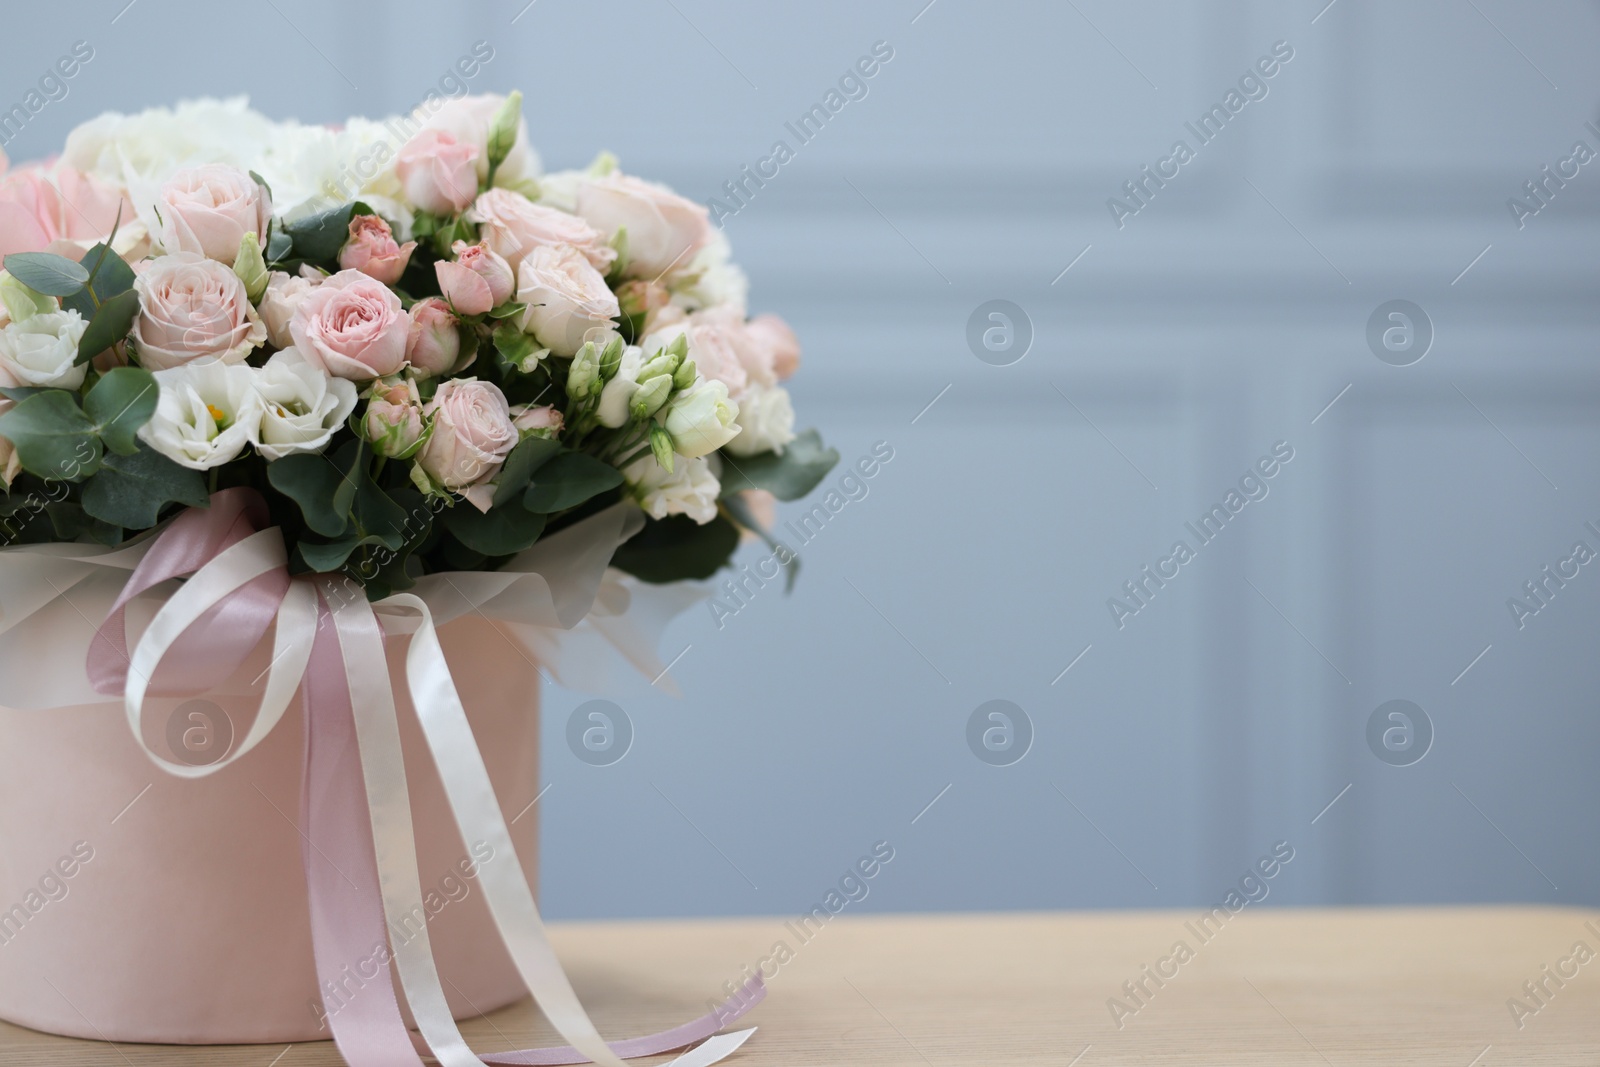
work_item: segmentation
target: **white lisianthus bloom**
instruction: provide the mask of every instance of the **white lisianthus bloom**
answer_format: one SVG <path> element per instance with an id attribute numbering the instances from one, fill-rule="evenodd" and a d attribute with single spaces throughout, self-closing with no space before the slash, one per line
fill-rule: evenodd
<path id="1" fill-rule="evenodd" d="M 743 269 L 731 261 L 731 248 L 725 232 L 713 229 L 709 244 L 699 251 L 687 267 L 682 281 L 674 285 L 672 291 L 672 304 L 690 312 L 715 307 L 723 307 L 737 312 L 740 319 L 744 318 L 748 301 L 749 280 Z"/>
<path id="2" fill-rule="evenodd" d="M 676 453 L 691 459 L 714 451 L 735 438 L 742 430 L 736 421 L 739 416 L 739 406 L 729 398 L 727 386 L 721 382 L 702 379 L 672 400 L 664 421 L 665 427 L 672 436 Z"/>
<path id="3" fill-rule="evenodd" d="M 623 351 L 617 373 L 603 388 L 597 409 L 596 416 L 601 425 L 613 429 L 619 428 L 630 422 L 629 405 L 638 387 L 637 378 L 644 361 L 642 349 L 637 346 L 627 346 Z"/>
<path id="4" fill-rule="evenodd" d="M 720 484 L 706 458 L 681 459 L 675 463 L 673 472 L 666 472 L 650 454 L 635 461 L 623 470 L 625 480 L 643 509 L 654 518 L 661 519 L 670 515 L 685 514 L 699 524 L 710 522 L 717 515 Z"/>
<path id="5" fill-rule="evenodd" d="M 262 400 L 254 385 L 258 371 L 244 364 L 229 365 L 213 361 L 155 371 L 160 396 L 153 416 L 138 432 L 138 436 L 151 448 L 183 466 L 200 471 L 219 466 L 237 457 L 257 437 L 262 416 Z"/>
<path id="6" fill-rule="evenodd" d="M 262 169 L 264 149 L 277 136 L 278 124 L 250 108 L 245 96 L 223 99 L 204 99 L 181 102 L 174 108 L 153 108 L 131 115 L 107 112 L 77 127 L 68 135 L 61 162 L 126 187 L 142 222 L 150 233 L 159 233 L 162 227 L 155 210 L 161 187 L 180 169 L 203 164 L 223 163 L 245 170 L 258 170 L 271 183 L 276 178 Z"/>
<path id="7" fill-rule="evenodd" d="M 34 387 L 55 387 L 73 389 L 82 386 L 88 365 L 76 365 L 79 343 L 88 324 L 77 311 L 66 310 L 37 314 L 23 321 L 12 321 L 0 329 L 0 368 L 9 373 L 20 385 Z"/>
<path id="8" fill-rule="evenodd" d="M 355 407 L 358 393 L 356 385 L 347 379 L 331 377 L 307 361 L 296 348 L 290 347 L 275 354 L 257 374 L 254 385 L 262 403 L 259 428 L 250 441 L 264 457 L 271 461 L 293 453 L 322 451 Z"/>
<path id="9" fill-rule="evenodd" d="M 732 455 L 749 456 L 770 451 L 781 455 L 785 446 L 795 438 L 794 427 L 795 416 L 787 389 L 777 386 L 767 387 L 753 386 L 738 397 L 738 417 L 742 431 L 724 446 Z"/>
<path id="10" fill-rule="evenodd" d="M 536 247 L 519 265 L 517 300 L 526 305 L 522 321 L 522 329 L 557 356 L 570 357 L 579 350 L 591 328 L 612 328 L 620 313 L 617 299 L 605 281 L 580 251 L 565 245 Z"/>

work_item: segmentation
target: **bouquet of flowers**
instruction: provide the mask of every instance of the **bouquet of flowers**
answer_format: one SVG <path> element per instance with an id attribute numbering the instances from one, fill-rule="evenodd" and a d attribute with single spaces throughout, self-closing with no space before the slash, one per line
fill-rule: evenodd
<path id="1" fill-rule="evenodd" d="M 621 171 L 608 154 L 581 171 L 541 174 L 515 94 L 430 98 L 409 116 L 324 127 L 270 121 L 236 99 L 97 118 L 73 131 L 60 159 L 0 172 L 0 718 L 0 843 L 10 873 L 56 862 L 56 839 L 136 798 L 142 830 L 121 826 L 95 886 L 76 888 L 73 921 L 34 927 L 34 891 L 0 923 L 0 1016 L 43 1030 L 111 1040 L 210 1043 L 334 1039 L 351 1064 L 414 1060 L 412 1028 L 439 1060 L 471 1058 L 454 1021 L 532 995 L 570 1047 L 484 1058 L 490 1063 L 621 1061 L 703 1041 L 690 1056 L 703 1066 L 730 1056 L 753 1031 L 713 1036 L 762 998 L 759 976 L 709 1015 L 662 1033 L 606 1044 L 555 959 L 531 890 L 534 819 L 511 827 L 498 796 L 537 775 L 539 669 L 588 671 L 587 636 L 597 636 L 647 675 L 663 676 L 652 643 L 692 591 L 637 585 L 711 576 L 747 534 L 765 537 L 774 501 L 808 494 L 838 459 L 813 432 L 797 434 L 785 382 L 800 361 L 796 337 L 778 317 L 746 315 L 746 283 L 704 207 Z M 433 890 L 443 856 L 451 886 L 473 880 L 473 898 Z M 434 757 L 410 768 L 402 733 Z M 218 980 L 246 959 L 248 982 Z M 47 818 L 25 796 L 58 798 Z M 248 756 L 249 774 L 215 773 Z M 277 729 L 298 697 L 294 731 Z"/>
<path id="2" fill-rule="evenodd" d="M 336 129 L 271 122 L 238 102 L 200 101 L 131 116 L 108 114 L 74 130 L 59 161 L 10 169 L 0 177 L 0 481 L 0 524 L 9 543 L 84 541 L 112 545 L 232 486 L 259 490 L 289 547 L 291 572 L 344 572 L 379 599 L 435 571 L 492 570 L 545 536 L 627 497 L 639 502 L 650 521 L 615 553 L 614 566 L 650 582 L 709 576 L 729 558 L 744 531 L 761 532 L 774 499 L 805 495 L 838 459 L 812 432 L 797 435 L 785 381 L 801 356 L 794 333 L 776 315 L 746 316 L 744 279 L 704 207 L 622 171 L 608 154 L 584 170 L 542 175 L 528 140 L 520 93 L 441 100 L 387 123 L 355 119 Z"/>

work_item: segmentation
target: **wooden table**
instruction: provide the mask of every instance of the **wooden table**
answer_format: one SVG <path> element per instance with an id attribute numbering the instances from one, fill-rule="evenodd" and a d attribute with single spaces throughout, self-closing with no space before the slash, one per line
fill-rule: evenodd
<path id="1" fill-rule="evenodd" d="M 698 1015 L 722 984 L 784 940 L 797 952 L 770 982 L 771 997 L 749 1017 L 761 1030 L 730 1064 L 799 1067 L 992 1065 L 1229 1064 L 1600 1065 L 1600 958 L 1563 964 L 1578 941 L 1600 953 L 1600 911 L 1518 908 L 1342 910 L 1246 910 L 1203 943 L 1192 927 L 1199 911 L 838 918 L 803 946 L 781 919 L 565 925 L 555 935 L 581 995 L 608 1037 L 654 1031 Z M 0 1024 L 0 1064 L 103 1065 L 234 1065 L 302 1067 L 340 1062 L 330 1044 L 192 1049 L 100 1044 L 52 1037 Z M 466 1024 L 468 1037 L 482 1050 L 550 1043 L 554 1036 L 526 1003 Z M 1522 985 L 1543 979 L 1545 965 L 1578 972 L 1535 1002 Z M 1142 979 L 1148 994 L 1133 1000 L 1122 985 Z M 1512 997 L 1529 1008 L 1518 1024 L 1506 1002 Z M 1157 986 L 1143 966 L 1177 974 Z M 1170 954 L 1181 940 L 1194 954 L 1181 963 Z M 1114 1021 L 1111 997 L 1127 1009 Z"/>

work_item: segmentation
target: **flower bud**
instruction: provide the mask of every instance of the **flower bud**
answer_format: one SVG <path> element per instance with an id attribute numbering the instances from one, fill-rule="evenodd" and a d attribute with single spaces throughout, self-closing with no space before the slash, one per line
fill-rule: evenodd
<path id="1" fill-rule="evenodd" d="M 672 376 L 680 366 L 681 357 L 660 352 L 641 367 L 639 374 L 640 381 L 662 374 Z"/>
<path id="2" fill-rule="evenodd" d="M 638 318 L 665 307 L 670 303 L 670 291 L 661 283 L 640 279 L 625 282 L 616 289 L 616 294 L 622 314 L 633 318 Z"/>
<path id="3" fill-rule="evenodd" d="M 512 421 L 522 438 L 537 437 L 555 440 L 563 428 L 563 417 L 560 410 L 550 405 L 537 406 L 529 404 L 511 408 Z"/>
<path id="4" fill-rule="evenodd" d="M 649 439 L 651 449 L 656 462 L 669 473 L 674 471 L 674 458 L 675 446 L 671 433 L 662 426 L 657 425 L 651 427 Z"/>
<path id="5" fill-rule="evenodd" d="M 269 276 L 257 234 L 253 231 L 246 231 L 242 238 L 233 267 L 233 271 L 243 284 L 248 298 L 252 304 L 258 303 L 267 288 Z"/>
<path id="6" fill-rule="evenodd" d="M 516 288 L 515 272 L 508 261 L 500 254 L 490 249 L 484 241 L 472 244 L 459 240 L 452 245 L 452 252 L 456 258 L 456 262 L 480 277 L 487 283 L 492 308 L 501 305 L 511 298 Z"/>
<path id="7" fill-rule="evenodd" d="M 694 360 L 688 360 L 678 367 L 673 376 L 673 385 L 680 390 L 687 390 L 693 385 L 699 375 Z"/>
<path id="8" fill-rule="evenodd" d="M 54 298 L 36 292 L 25 285 L 8 272 L 0 271 L 0 299 L 13 322 L 23 322 L 37 315 L 61 310 Z"/>
<path id="9" fill-rule="evenodd" d="M 339 264 L 342 269 L 359 271 L 386 285 L 394 285 L 405 271 L 416 245 L 414 241 L 401 245 L 396 242 L 389 224 L 378 215 L 353 215 L 348 226 L 348 237 L 339 254 Z"/>
<path id="10" fill-rule="evenodd" d="M 660 375 L 646 380 L 634 394 L 630 402 L 629 412 L 635 420 L 643 421 L 656 413 L 665 403 L 672 390 L 673 382 L 671 376 Z"/>
<path id="11" fill-rule="evenodd" d="M 574 399 L 589 396 L 594 387 L 600 384 L 598 363 L 593 342 L 585 342 L 573 358 L 567 377 L 567 394 Z"/>
<path id="12" fill-rule="evenodd" d="M 621 336 L 617 335 L 607 342 L 599 357 L 599 370 L 602 380 L 609 382 L 617 373 L 620 367 L 624 346 Z"/>
<path id="13" fill-rule="evenodd" d="M 421 443 L 426 428 L 421 403 L 414 381 L 405 381 L 389 385 L 380 384 L 369 400 L 362 426 L 363 433 L 377 454 L 389 458 L 406 458 L 415 452 Z"/>
<path id="14" fill-rule="evenodd" d="M 688 339 L 687 332 L 679 332 L 668 345 L 665 350 L 667 354 L 681 359 L 687 356 L 688 348 Z"/>
<path id="15" fill-rule="evenodd" d="M 522 109 L 523 96 L 520 90 L 513 90 L 505 99 L 491 120 L 487 142 L 487 155 L 491 171 L 496 168 L 507 158 L 517 139 Z"/>
<path id="16" fill-rule="evenodd" d="M 441 376 L 455 369 L 460 356 L 461 341 L 457 326 L 459 321 L 444 300 L 433 296 L 414 303 L 410 311 L 410 323 L 406 349 L 406 360 L 416 373 L 422 376 Z"/>

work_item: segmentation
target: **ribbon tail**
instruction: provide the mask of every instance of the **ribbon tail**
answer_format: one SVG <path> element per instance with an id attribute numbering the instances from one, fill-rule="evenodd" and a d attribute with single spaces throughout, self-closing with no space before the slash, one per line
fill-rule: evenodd
<path id="1" fill-rule="evenodd" d="M 427 604 L 416 596 L 401 594 L 388 598 L 386 605 L 410 607 L 422 616 L 407 653 L 407 677 L 422 730 L 439 771 L 454 816 L 466 840 L 483 840 L 492 846 L 494 859 L 480 869 L 479 880 L 494 920 L 524 982 L 546 1017 L 572 1048 L 508 1054 L 500 1062 L 512 1064 L 552 1064 L 590 1061 L 610 1067 L 623 1067 L 619 1055 L 641 1056 L 671 1049 L 710 1035 L 727 1020 L 721 1011 L 678 1030 L 612 1047 L 605 1043 L 585 1011 L 557 957 L 522 869 L 497 799 L 453 681 Z M 700 1060 L 684 1060 L 685 1067 Z"/>
<path id="2" fill-rule="evenodd" d="M 389 934 L 381 906 L 374 906 L 381 898 L 371 824 L 365 819 L 366 799 L 354 720 L 338 642 L 329 609 L 319 601 L 314 642 L 303 686 L 305 717 L 305 768 L 302 799 L 303 857 L 307 881 L 314 954 L 323 1004 L 323 1018 L 345 1062 L 352 1067 L 389 1067 L 422 1062 L 412 1045 L 390 978 Z"/>
<path id="3" fill-rule="evenodd" d="M 444 1067 L 483 1067 L 460 1033 L 444 994 L 427 927 L 397 713 L 385 663 L 383 633 L 368 601 L 359 598 L 330 613 L 343 665 L 371 827 L 383 911 L 391 934 L 392 959 L 407 1003 L 432 1056 Z M 326 602 L 338 594 L 330 579 L 319 582 Z M 416 1054 L 408 1050 L 408 1064 Z"/>

